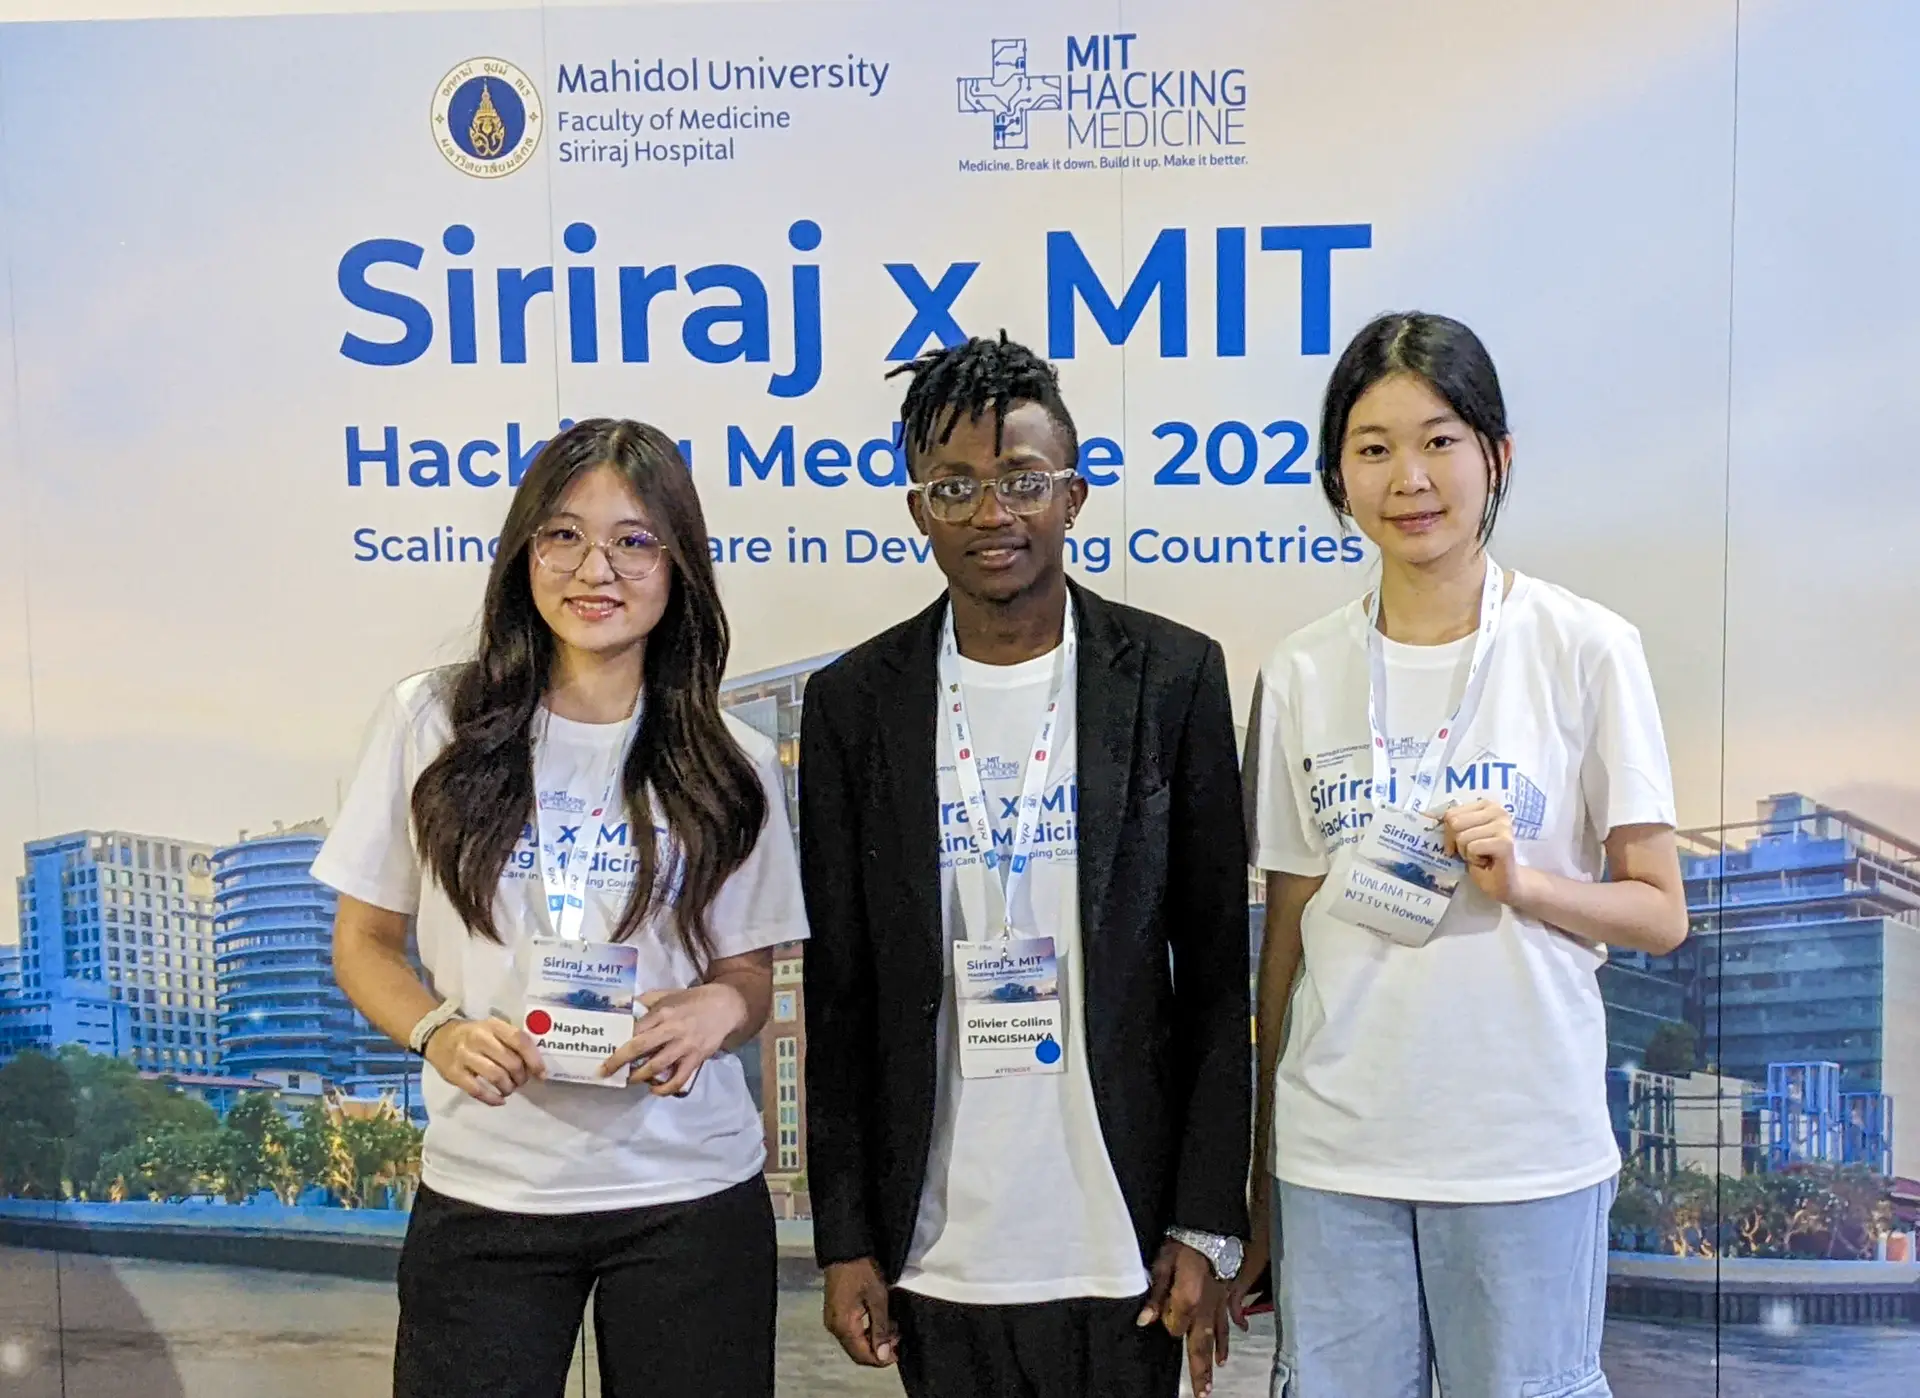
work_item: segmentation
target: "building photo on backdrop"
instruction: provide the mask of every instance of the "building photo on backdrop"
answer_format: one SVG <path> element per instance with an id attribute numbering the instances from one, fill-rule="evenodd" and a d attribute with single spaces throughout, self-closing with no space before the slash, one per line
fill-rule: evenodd
<path id="1" fill-rule="evenodd" d="M 1690 936 L 1668 956 L 1614 949 L 1597 974 L 1607 1013 L 1607 1101 L 1624 1168 L 1608 1232 L 1606 1373 L 1620 1398 L 1888 1398 L 1920 1392 L 1920 574 L 1901 416 L 1920 371 L 1920 157 L 1908 95 L 1920 63 L 1920 11 L 1902 0 L 1542 0 L 1123 0 L 941 5 L 919 0 L 707 0 L 703 3 L 10 3 L 0 9 L 0 520 L 0 855 L 13 879 L 15 918 L 0 918 L 0 1392 L 364 1398 L 391 1391 L 397 1253 L 420 1182 L 424 1066 L 358 1014 L 333 979 L 334 892 L 313 875 L 380 697 L 400 678 L 467 655 L 508 500 L 544 441 L 591 415 L 653 421 L 679 443 L 705 511 L 733 644 L 722 704 L 776 748 L 795 825 L 808 680 L 850 647 L 932 602 L 943 582 L 907 512 L 896 368 L 927 349 L 1003 330 L 1051 360 L 1075 412 L 1088 497 L 1066 560 L 1076 582 L 1218 638 L 1241 722 L 1277 641 L 1372 585 L 1379 560 L 1320 494 L 1319 402 L 1340 346 L 1381 311 L 1429 309 L 1473 325 L 1498 363 L 1516 449 L 1498 559 L 1604 604 L 1639 628 L 1671 752 Z M 786 1396 L 899 1392 L 892 1373 L 853 1368 L 821 1325 L 808 1167 L 807 1010 L 796 943 L 775 949 L 769 1021 L 738 1054 L 762 1127 L 780 1250 L 779 1386 Z M 1215 1384 L 1223 1398 L 1267 1393 L 1274 1324 L 1260 1317 Z M 1483 762 L 1475 789 L 1522 819 L 1542 794 L 1508 764 Z M 1249 871 L 1249 977 L 1259 950 L 1264 884 Z M 568 1391 L 600 1391 L 591 1342 Z"/>

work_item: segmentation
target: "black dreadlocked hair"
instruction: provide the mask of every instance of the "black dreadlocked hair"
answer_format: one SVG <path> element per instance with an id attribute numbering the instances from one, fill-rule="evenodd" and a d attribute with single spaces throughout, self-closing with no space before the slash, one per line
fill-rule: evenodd
<path id="1" fill-rule="evenodd" d="M 996 341 L 975 336 L 958 345 L 928 352 L 888 372 L 888 378 L 904 373 L 912 376 L 901 407 L 896 446 L 912 455 L 947 442 L 963 417 L 970 422 L 991 411 L 994 421 L 996 454 L 1000 449 L 1006 413 L 1019 402 L 1034 402 L 1044 409 L 1063 434 L 1067 448 L 1066 468 L 1077 467 L 1079 444 L 1077 430 L 1061 396 L 1055 368 L 1025 346 L 1009 340 L 1003 328 Z"/>

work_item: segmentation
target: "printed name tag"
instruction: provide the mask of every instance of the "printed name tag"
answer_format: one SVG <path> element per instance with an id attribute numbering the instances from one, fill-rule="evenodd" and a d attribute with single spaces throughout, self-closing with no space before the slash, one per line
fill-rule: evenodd
<path id="1" fill-rule="evenodd" d="M 1328 911 L 1333 916 L 1407 946 L 1425 945 L 1445 914 L 1464 869 L 1463 861 L 1446 853 L 1440 822 L 1392 807 L 1378 808 L 1336 887 L 1334 900 Z"/>
<path id="2" fill-rule="evenodd" d="M 1059 985 L 1057 960 L 1053 938 L 1018 938 L 995 942 L 958 942 L 953 949 L 961 1072 L 964 1079 L 981 1079 L 1064 1072 L 1064 1016 Z"/>
<path id="3" fill-rule="evenodd" d="M 599 1071 L 607 1058 L 634 1034 L 638 948 L 632 945 L 535 938 L 531 942 L 521 1025 L 538 1046 L 550 1081 L 626 1087 L 629 1073 L 625 1066 L 604 1077 Z"/>

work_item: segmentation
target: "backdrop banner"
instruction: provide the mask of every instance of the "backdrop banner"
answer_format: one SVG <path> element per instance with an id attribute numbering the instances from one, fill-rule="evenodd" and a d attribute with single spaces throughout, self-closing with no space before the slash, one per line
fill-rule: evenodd
<path id="1" fill-rule="evenodd" d="M 1373 554 L 1319 493 L 1318 399 L 1345 340 L 1382 310 L 1436 310 L 1473 325 L 1499 364 L 1517 448 L 1499 558 L 1605 603 L 1641 628 L 1672 750 L 1696 935 L 1679 957 L 1607 967 L 1616 1122 L 1625 1154 L 1608 1359 L 1621 1395 L 1703 1394 L 1742 1365 L 1757 1394 L 1810 1364 L 1887 1395 L 1920 1363 L 1920 1274 L 1910 1246 L 1920 1167 L 1920 783 L 1912 714 L 1920 585 L 1900 419 L 1920 362 L 1911 92 L 1920 18 L 1908 4 L 1628 0 L 1604 5 L 1233 0 L 943 4 L 772 0 L 0 25 L 0 518 L 0 850 L 18 853 L 19 943 L 0 952 L 0 1275 L 39 1297 L 51 1247 L 92 1252 L 65 1322 L 163 1335 L 157 1390 L 240 1395 L 267 1370 L 183 1339 L 210 1314 L 268 1336 L 299 1308 L 317 1335 L 390 1333 L 384 1275 L 418 1168 L 418 1079 L 332 989 L 325 963 L 331 900 L 306 874 L 380 693 L 402 676 L 465 654 L 508 500 L 543 441 L 585 416 L 637 416 L 679 440 L 705 507 L 735 642 L 727 702 L 793 754 L 807 674 L 935 597 L 941 579 L 908 516 L 894 369 L 932 346 L 1004 331 L 1057 364 L 1092 492 L 1069 544 L 1072 573 L 1096 591 L 1198 626 L 1224 643 L 1243 719 L 1256 669 L 1280 637 L 1368 587 Z M 788 956 L 775 1021 L 749 1056 L 790 1249 L 804 1252 L 804 1003 Z M 39 1311 L 0 1301 L 0 1373 L 45 1375 L 61 1343 Z M 1521 811 L 1539 794 L 1493 762 L 1474 789 Z M 280 1310 L 271 1287 L 191 1262 L 290 1267 Z M 254 1252 L 230 1241 L 242 1212 L 279 1241 Z M 142 1228 L 183 1239 L 172 1253 L 123 1242 Z"/>

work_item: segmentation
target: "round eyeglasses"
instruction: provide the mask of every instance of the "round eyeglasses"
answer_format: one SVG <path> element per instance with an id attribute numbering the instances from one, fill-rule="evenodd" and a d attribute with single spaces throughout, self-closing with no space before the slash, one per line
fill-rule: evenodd
<path id="1" fill-rule="evenodd" d="M 539 530 L 531 543 L 534 556 L 541 566 L 558 575 L 570 576 L 583 567 L 594 548 L 602 549 L 612 571 L 622 580 L 639 581 L 653 574 L 666 556 L 665 546 L 647 531 L 630 528 L 605 541 L 590 540 L 578 527 L 566 524 L 553 524 Z"/>
<path id="2" fill-rule="evenodd" d="M 1071 480 L 1078 472 L 1070 468 L 1056 471 L 1018 470 L 986 480 L 966 475 L 947 476 L 911 485 L 909 491 L 920 495 L 933 518 L 947 524 L 972 520 L 986 487 L 991 487 L 1003 508 L 1015 516 L 1032 516 L 1045 510 L 1053 499 L 1056 483 Z"/>

